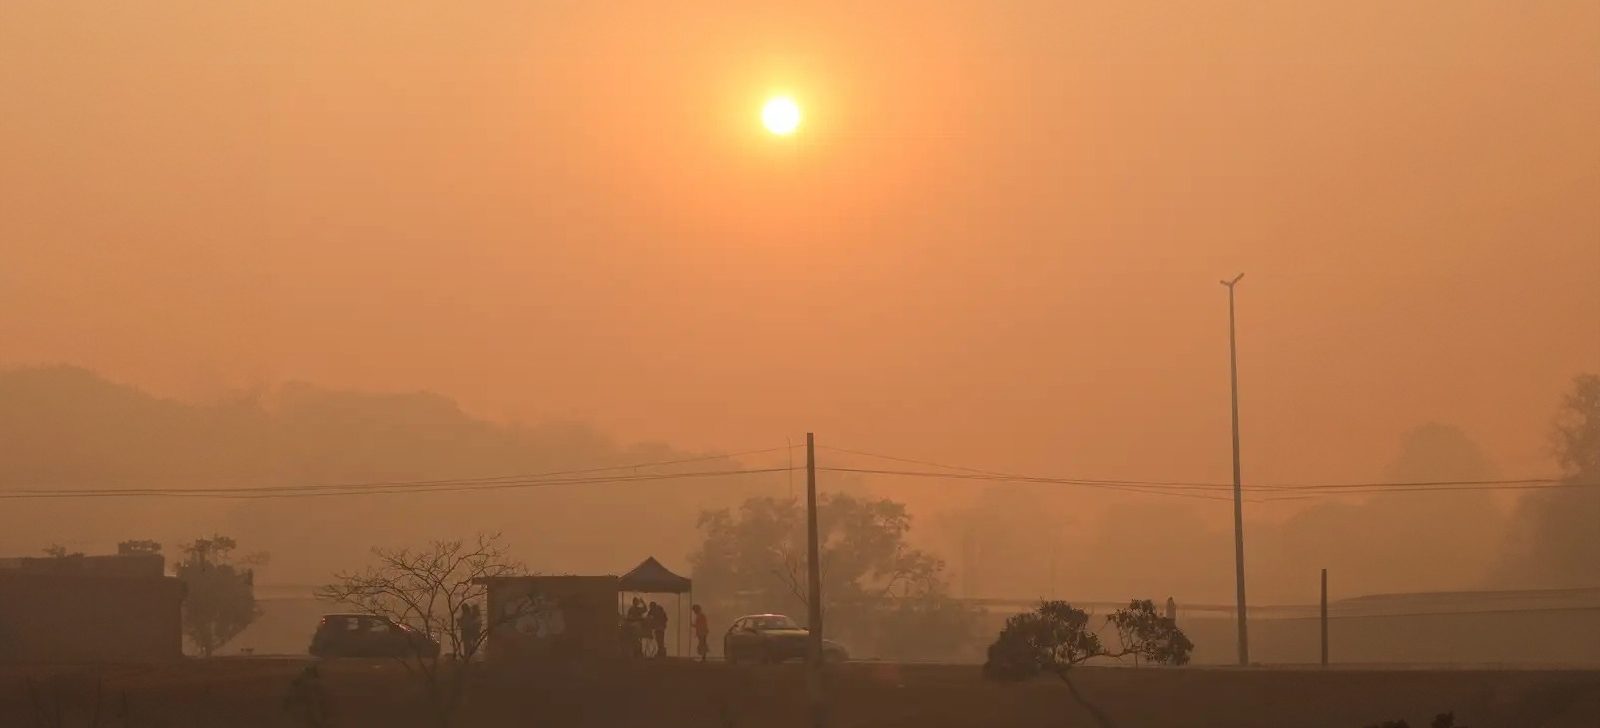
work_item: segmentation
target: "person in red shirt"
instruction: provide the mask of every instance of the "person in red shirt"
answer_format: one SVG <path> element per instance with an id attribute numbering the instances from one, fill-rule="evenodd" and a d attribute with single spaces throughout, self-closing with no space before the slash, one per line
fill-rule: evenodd
<path id="1" fill-rule="evenodd" d="M 693 633 L 697 641 L 697 651 L 701 662 L 705 661 L 709 653 L 708 639 L 709 635 L 709 626 L 707 618 L 701 606 L 695 603 L 691 608 Z"/>

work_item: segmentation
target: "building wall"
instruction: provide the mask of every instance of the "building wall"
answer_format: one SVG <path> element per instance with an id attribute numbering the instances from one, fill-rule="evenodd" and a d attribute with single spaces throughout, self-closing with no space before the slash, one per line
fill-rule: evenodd
<path id="1" fill-rule="evenodd" d="M 488 597 L 484 621 L 492 629 L 487 645 L 486 659 L 497 662 L 523 660 L 562 662 L 615 657 L 620 653 L 619 617 L 617 612 L 618 578 L 613 576 L 556 576 L 552 577 L 513 577 L 488 580 Z"/>
<path id="2" fill-rule="evenodd" d="M 158 578 L 165 574 L 165 558 L 159 554 L 77 555 L 61 557 L 12 557 L 0 558 L 0 573 L 42 573 L 108 577 Z"/>
<path id="3" fill-rule="evenodd" d="M 144 662 L 176 659 L 182 656 L 181 607 L 185 587 L 176 578 L 162 577 L 93 576 L 80 573 L 35 573 L 21 569 L 0 571 L 0 662 Z"/>

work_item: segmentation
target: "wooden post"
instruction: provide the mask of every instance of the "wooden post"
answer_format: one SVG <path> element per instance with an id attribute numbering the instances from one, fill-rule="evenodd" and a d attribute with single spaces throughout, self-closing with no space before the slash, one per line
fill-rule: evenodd
<path id="1" fill-rule="evenodd" d="M 1321 628 L 1321 659 L 1320 664 L 1325 668 L 1329 663 L 1328 593 L 1327 588 L 1327 569 L 1323 568 L 1321 572 L 1320 624 Z"/>
<path id="2" fill-rule="evenodd" d="M 807 688 L 811 711 L 812 725 L 816 728 L 821 728 L 827 724 L 826 697 L 824 693 L 822 640 L 823 636 L 823 623 L 817 507 L 815 449 L 813 433 L 806 433 L 807 502 L 808 604 Z"/>

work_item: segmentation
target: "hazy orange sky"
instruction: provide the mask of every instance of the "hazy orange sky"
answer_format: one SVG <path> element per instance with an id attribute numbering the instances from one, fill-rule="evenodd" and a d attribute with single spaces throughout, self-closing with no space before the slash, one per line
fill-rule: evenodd
<path id="1" fill-rule="evenodd" d="M 0 366 L 68 361 L 165 394 L 194 399 L 297 379 L 370 390 L 436 390 L 497 419 L 582 418 L 625 438 L 731 450 L 780 444 L 810 428 L 824 442 L 989 467 L 1091 477 L 1228 478 L 1226 297 L 1217 280 L 1239 273 L 1245 476 L 1264 482 L 1378 477 L 1404 431 L 1427 420 L 1460 425 L 1511 475 L 1550 473 L 1546 425 L 1572 374 L 1600 370 L 1600 5 L 1593 2 L 1099 3 L 405 2 L 107 3 L 6 0 L 0 21 Z M 788 90 L 807 108 L 802 133 L 782 141 L 760 132 L 758 106 L 770 91 Z"/>

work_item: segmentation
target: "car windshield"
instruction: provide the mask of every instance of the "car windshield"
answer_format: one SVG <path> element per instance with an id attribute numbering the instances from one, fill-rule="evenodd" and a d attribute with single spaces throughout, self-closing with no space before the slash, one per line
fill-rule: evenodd
<path id="1" fill-rule="evenodd" d="M 791 619 L 785 616 L 778 615 L 770 616 L 755 617 L 751 619 L 751 628 L 758 630 L 800 629 L 800 627 Z"/>

